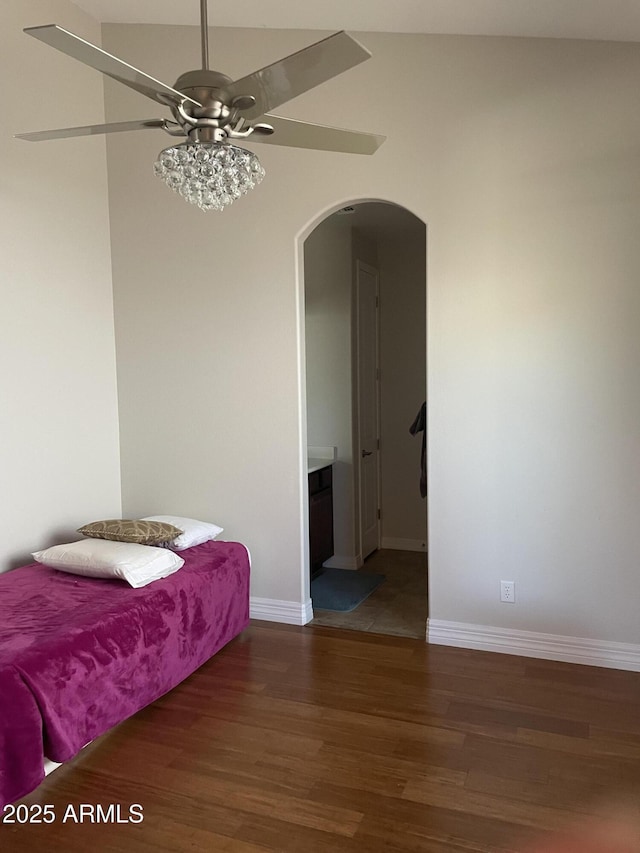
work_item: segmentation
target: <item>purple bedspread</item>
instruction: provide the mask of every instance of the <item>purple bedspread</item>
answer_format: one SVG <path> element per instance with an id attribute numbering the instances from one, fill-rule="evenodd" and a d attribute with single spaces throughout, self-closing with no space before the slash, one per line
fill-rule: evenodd
<path id="1" fill-rule="evenodd" d="M 0 576 L 0 808 L 33 790 L 43 779 L 43 756 L 59 762 L 68 760 L 90 741 L 169 691 L 245 628 L 249 618 L 249 561 L 246 549 L 239 543 L 211 541 L 181 552 L 186 564 L 177 573 L 137 590 L 122 581 L 88 579 L 32 564 Z"/>

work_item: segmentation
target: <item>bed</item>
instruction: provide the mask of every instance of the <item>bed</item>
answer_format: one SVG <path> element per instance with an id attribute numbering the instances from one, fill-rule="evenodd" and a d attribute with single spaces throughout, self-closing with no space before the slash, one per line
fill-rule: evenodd
<path id="1" fill-rule="evenodd" d="M 209 541 L 181 552 L 186 564 L 177 572 L 137 590 L 122 581 L 92 579 L 64 573 L 35 563 L 0 576 L 0 808 L 33 790 L 44 778 L 44 758 L 63 763 L 77 754 L 87 743 L 175 687 L 245 628 L 249 618 L 249 558 L 246 548 L 240 543 Z"/>

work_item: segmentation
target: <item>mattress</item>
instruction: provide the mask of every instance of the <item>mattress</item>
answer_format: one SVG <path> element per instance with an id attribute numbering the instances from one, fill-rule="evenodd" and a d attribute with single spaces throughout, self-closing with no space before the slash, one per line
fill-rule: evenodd
<path id="1" fill-rule="evenodd" d="M 32 564 L 0 576 L 0 808 L 34 789 L 44 777 L 44 755 L 56 762 L 68 761 L 87 743 L 172 689 L 245 628 L 249 618 L 249 558 L 246 548 L 239 543 L 211 541 L 180 552 L 186 563 L 179 571 L 142 589 L 133 589 L 120 580 L 89 579 Z"/>

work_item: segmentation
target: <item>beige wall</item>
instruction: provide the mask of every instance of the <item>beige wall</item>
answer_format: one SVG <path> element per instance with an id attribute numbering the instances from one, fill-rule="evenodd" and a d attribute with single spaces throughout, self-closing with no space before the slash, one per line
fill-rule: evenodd
<path id="1" fill-rule="evenodd" d="M 362 262 L 377 270 L 378 266 L 378 244 L 375 230 L 368 227 L 363 227 L 358 224 L 358 213 L 366 205 L 355 205 L 356 211 L 353 221 L 357 224 L 352 228 L 352 310 L 351 318 L 352 368 L 354 378 L 357 373 L 357 354 L 358 334 L 356 310 L 357 292 L 358 262 Z M 353 471 L 354 515 L 355 519 L 355 542 L 354 547 L 357 554 L 357 566 L 363 565 L 360 523 L 360 487 L 358 466 L 354 464 Z M 358 403 L 357 384 L 352 400 L 352 447 L 357 448 L 360 444 L 357 408 Z M 378 498 L 378 504 L 382 509 L 382 495 L 379 491 Z"/>
<path id="2" fill-rule="evenodd" d="M 307 437 L 309 446 L 336 447 L 336 459 L 333 469 L 334 527 L 334 556 L 341 561 L 355 560 L 356 554 L 352 432 L 351 312 L 352 298 L 352 234 L 348 217 L 333 216 L 321 223 L 305 241 L 304 250 Z"/>
<path id="3" fill-rule="evenodd" d="M 100 27 L 66 0 L 5 0 L 0 11 L 0 78 L 3 89 L 3 132 L 1 138 L 0 238 L 3 333 L 0 339 L 0 459 L 3 529 L 0 571 L 32 560 L 28 552 L 71 536 L 83 522 L 121 512 L 115 363 L 105 144 L 100 138 L 33 143 L 12 139 L 12 133 L 104 121 L 102 77 L 22 33 L 24 27 L 56 22 L 95 42 L 100 40 Z"/>
<path id="4" fill-rule="evenodd" d="M 640 45 L 575 41 L 387 35 L 361 34 L 374 59 L 280 110 L 291 117 L 388 133 L 388 143 L 372 158 L 265 147 L 260 152 L 268 175 L 259 189 L 220 215 L 204 215 L 167 191 L 150 171 L 157 151 L 171 141 L 160 134 L 133 134 L 107 140 L 119 363 L 125 511 L 177 511 L 214 518 L 253 549 L 253 595 L 298 601 L 305 595 L 303 510 L 305 403 L 302 391 L 304 310 L 295 241 L 327 212 L 357 198 L 397 201 L 429 225 L 428 365 L 430 484 L 430 602 L 432 618 L 630 642 L 640 642 L 637 614 L 640 480 L 639 288 L 640 112 L 637 107 Z M 190 28 L 106 26 L 106 47 L 168 81 L 198 62 L 198 32 Z M 214 63 L 234 77 L 316 40 L 317 32 L 237 30 L 213 35 Z M 156 115 L 157 106 L 113 84 L 105 87 L 110 119 Z M 517 605 L 499 604 L 499 580 L 516 580 Z"/>
<path id="5" fill-rule="evenodd" d="M 425 499 L 421 498 L 419 489 L 422 434 L 411 436 L 408 430 L 426 397 L 426 236 L 424 225 L 415 221 L 407 223 L 404 230 L 383 235 L 379 243 L 380 291 L 381 432 L 382 534 L 382 546 L 409 547 L 416 551 L 426 546 L 427 520 Z"/>

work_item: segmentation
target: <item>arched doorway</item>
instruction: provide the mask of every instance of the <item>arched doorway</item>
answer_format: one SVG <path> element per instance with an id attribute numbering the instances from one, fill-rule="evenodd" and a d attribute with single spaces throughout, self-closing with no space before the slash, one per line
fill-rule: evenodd
<path id="1" fill-rule="evenodd" d="M 414 214 L 392 203 L 368 201 L 348 203 L 321 219 L 307 234 L 303 247 L 304 291 L 304 373 L 308 475 L 309 575 L 314 623 L 425 638 L 427 612 L 427 508 L 420 491 L 421 437 L 409 432 L 426 399 L 426 226 Z M 385 581 L 367 595 L 374 575 L 383 576 Z M 362 587 L 365 599 L 351 609 Z M 333 519 L 330 515 L 329 491 L 333 505 Z"/>

